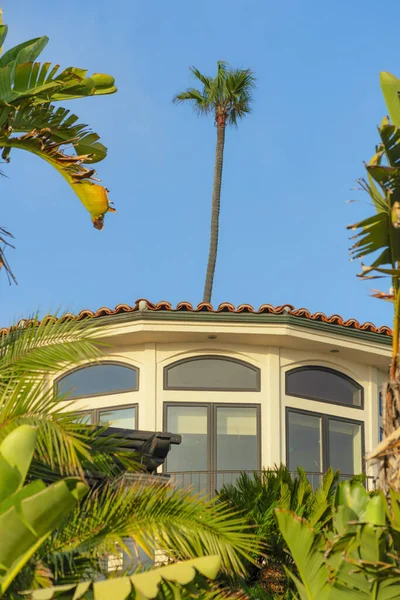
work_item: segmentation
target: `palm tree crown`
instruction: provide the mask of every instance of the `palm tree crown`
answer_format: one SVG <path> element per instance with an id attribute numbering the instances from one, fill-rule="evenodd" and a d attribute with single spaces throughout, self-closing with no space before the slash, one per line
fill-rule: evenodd
<path id="1" fill-rule="evenodd" d="M 237 121 L 251 112 L 252 94 L 256 80 L 253 72 L 249 69 L 232 69 L 225 61 L 217 61 L 217 74 L 215 78 L 203 75 L 196 67 L 189 68 L 193 74 L 203 85 L 203 89 L 190 88 L 178 94 L 173 98 L 173 102 L 178 104 L 188 100 L 192 101 L 194 110 L 200 114 L 207 114 L 214 113 L 216 125 L 224 125 L 228 124 L 237 125 Z"/>

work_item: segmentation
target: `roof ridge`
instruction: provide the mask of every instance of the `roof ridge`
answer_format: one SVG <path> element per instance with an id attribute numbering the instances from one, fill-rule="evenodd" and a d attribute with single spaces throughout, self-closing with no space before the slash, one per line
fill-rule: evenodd
<path id="1" fill-rule="evenodd" d="M 185 312 L 218 314 L 223 313 L 240 314 L 245 313 L 256 314 L 285 314 L 304 319 L 323 322 L 361 331 L 367 331 L 388 336 L 392 335 L 391 327 L 385 326 L 377 327 L 371 322 L 360 323 L 355 318 L 344 320 L 341 316 L 336 314 L 328 316 L 321 312 L 312 313 L 306 308 L 295 309 L 293 305 L 288 304 L 276 306 L 269 304 L 263 304 L 256 310 L 251 304 L 241 304 L 236 307 L 232 303 L 226 302 L 220 303 L 215 309 L 211 303 L 202 302 L 195 306 L 187 301 L 179 302 L 174 309 L 170 302 L 164 300 L 155 304 L 144 298 L 139 298 L 133 306 L 126 304 L 117 304 L 114 309 L 107 307 L 102 307 L 94 311 L 85 308 L 75 315 L 69 313 L 60 318 L 72 318 L 76 320 L 82 320 L 86 318 L 98 318 L 148 310 L 154 312 L 168 311 L 173 312 Z M 31 321 L 21 319 L 16 326 L 0 329 L 0 334 L 6 334 L 17 327 L 22 327 Z M 51 315 L 46 315 L 43 320 L 57 319 Z"/>

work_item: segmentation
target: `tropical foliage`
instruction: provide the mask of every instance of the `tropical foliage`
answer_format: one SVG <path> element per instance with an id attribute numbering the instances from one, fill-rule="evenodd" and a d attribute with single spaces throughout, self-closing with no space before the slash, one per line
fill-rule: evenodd
<path id="1" fill-rule="evenodd" d="M 360 483 L 341 483 L 338 489 L 331 527 L 327 531 L 317 532 L 310 522 L 285 509 L 276 510 L 279 526 L 297 567 L 296 572 L 289 572 L 301 600 L 394 600 L 400 597 L 400 494 L 392 489 L 389 503 L 383 493 L 369 495 Z"/>
<path id="2" fill-rule="evenodd" d="M 24 486 L 37 441 L 37 429 L 22 425 L 9 434 L 0 445 L 0 529 L 2 533 L 0 540 L 0 597 L 19 597 L 20 585 L 24 580 L 16 579 L 32 558 L 38 555 L 46 542 L 48 547 L 65 526 L 65 518 L 88 491 L 88 487 L 79 478 L 69 478 L 60 480 L 47 487 L 43 482 L 38 479 Z M 65 598 L 101 598 L 111 597 L 117 600 L 129 597 L 156 598 L 164 598 L 166 594 L 176 594 L 189 590 L 191 596 L 205 592 L 208 587 L 206 579 L 215 579 L 221 565 L 220 557 L 210 556 L 168 566 L 149 572 L 94 583 L 87 581 L 77 584 L 65 584 L 56 588 L 37 590 L 27 595 L 33 598 L 51 598 L 61 595 Z M 88 502 L 78 508 L 81 520 L 84 513 L 90 522 L 96 510 Z M 41 580 L 50 570 L 41 562 Z M 108 501 L 108 507 L 113 509 L 112 496 Z"/>
<path id="3" fill-rule="evenodd" d="M 56 527 L 60 526 L 64 518 L 87 492 L 88 488 L 80 479 L 72 478 L 60 480 L 48 487 L 38 479 L 24 486 L 37 441 L 37 429 L 24 425 L 15 429 L 3 439 L 0 445 L 0 529 L 1 533 L 0 540 L 0 597 L 4 597 L 10 585 Z"/>
<path id="4" fill-rule="evenodd" d="M 388 383 L 384 385 L 383 395 L 385 399 L 383 416 L 384 440 L 370 457 L 381 459 L 381 485 L 387 491 L 392 487 L 400 490 L 400 375 L 399 352 L 400 312 L 400 122 L 400 80 L 388 73 L 381 73 L 381 85 L 391 119 L 385 117 L 378 129 L 380 140 L 373 157 L 366 165 L 366 178 L 359 180 L 360 188 L 367 192 L 375 209 L 374 214 L 348 228 L 356 231 L 351 252 L 354 258 L 364 259 L 368 257 L 370 261 L 368 265 L 362 264 L 362 271 L 359 276 L 364 279 L 389 277 L 391 281 L 391 291 L 376 291 L 373 295 L 378 298 L 393 301 L 394 308 L 392 358 Z"/>
<path id="5" fill-rule="evenodd" d="M 297 477 L 293 477 L 286 467 L 282 466 L 273 470 L 250 476 L 244 473 L 239 477 L 235 485 L 224 486 L 219 495 L 219 499 L 229 506 L 233 512 L 245 515 L 249 527 L 253 529 L 259 541 L 261 550 L 252 553 L 252 562 L 247 562 L 245 576 L 231 578 L 232 584 L 237 589 L 245 590 L 249 597 L 265 600 L 272 598 L 286 598 L 287 591 L 291 586 L 284 567 L 293 567 L 293 560 L 285 540 L 278 526 L 275 514 L 277 508 L 289 510 L 300 517 L 306 518 L 318 532 L 331 521 L 338 476 L 330 470 L 324 476 L 320 486 L 314 490 L 303 471 L 299 468 Z"/>
<path id="6" fill-rule="evenodd" d="M 0 58 L 0 150 L 2 159 L 8 164 L 12 149 L 24 150 L 34 154 L 52 165 L 69 184 L 91 216 L 94 227 L 102 230 L 105 213 L 114 210 L 110 205 L 106 188 L 98 184 L 92 164 L 102 160 L 106 155 L 107 151 L 104 145 L 99 142 L 99 136 L 90 130 L 87 125 L 79 123 L 78 117 L 65 108 L 57 107 L 52 103 L 73 99 L 114 93 L 116 89 L 113 77 L 103 74 L 94 74 L 88 77 L 87 70 L 71 66 L 61 71 L 58 64 L 53 66 L 48 62 L 41 63 L 36 60 L 49 41 L 45 35 L 22 43 L 7 50 Z M 2 25 L 0 10 L 0 50 L 7 36 L 7 25 Z M 9 244 L 10 233 L 5 229 L 0 228 L 0 243 Z M 12 277 L 12 273 L 5 258 L 3 245 L 0 256 L 0 266 L 5 266 Z"/>
<path id="7" fill-rule="evenodd" d="M 232 515 L 225 504 L 206 503 L 187 492 L 172 489 L 165 483 L 147 483 L 143 477 L 124 479 L 125 471 L 138 469 L 137 458 L 123 449 L 123 440 L 104 436 L 104 431 L 81 423 L 70 402 L 49 384 L 58 373 L 85 362 L 98 360 L 104 348 L 99 341 L 94 320 L 79 321 L 65 315 L 58 318 L 47 318 L 41 322 L 36 318 L 23 322 L 0 335 L 0 443 L 21 426 L 35 427 L 37 437 L 35 449 L 26 480 L 31 482 L 40 478 L 47 482 L 57 482 L 64 475 L 78 475 L 91 486 L 87 495 L 64 519 L 60 526 L 51 533 L 14 580 L 8 592 L 14 594 L 23 589 L 39 588 L 53 584 L 75 584 L 90 577 L 109 576 L 104 556 L 124 551 L 134 567 L 138 548 L 152 556 L 155 549 L 163 551 L 167 561 L 190 559 L 200 556 L 218 554 L 223 570 L 243 571 L 243 562 L 257 542 L 254 536 L 244 531 L 244 519 Z"/>
<path id="8" fill-rule="evenodd" d="M 249 69 L 234 69 L 222 60 L 217 62 L 217 74 L 215 78 L 203 75 L 198 69 L 192 66 L 191 71 L 194 76 L 202 85 L 202 89 L 190 88 L 183 92 L 179 93 L 173 98 L 173 102 L 179 104 L 185 102 L 190 102 L 195 112 L 202 116 L 212 114 L 217 131 L 217 139 L 212 200 L 210 242 L 209 253 L 203 299 L 204 302 L 211 302 L 218 246 L 220 204 L 226 125 L 237 125 L 238 121 L 246 116 L 251 111 L 252 95 L 255 84 L 255 78 L 253 72 Z"/>

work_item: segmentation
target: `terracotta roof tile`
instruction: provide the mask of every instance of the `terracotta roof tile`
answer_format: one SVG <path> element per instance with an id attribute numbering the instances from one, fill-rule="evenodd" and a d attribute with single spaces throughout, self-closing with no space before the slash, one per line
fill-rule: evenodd
<path id="1" fill-rule="evenodd" d="M 269 304 L 264 304 L 260 306 L 258 310 L 248 304 L 242 304 L 237 307 L 230 303 L 221 303 L 218 307 L 214 308 L 211 304 L 203 302 L 195 306 L 188 302 L 179 302 L 175 308 L 167 301 L 161 301 L 156 304 L 152 303 L 145 299 L 138 299 L 134 305 L 120 304 L 113 309 L 106 307 L 101 307 L 97 311 L 93 311 L 86 309 L 81 311 L 76 315 L 70 314 L 66 316 L 79 320 L 87 318 L 97 318 L 146 310 L 157 312 L 167 311 L 172 312 L 212 313 L 213 314 L 225 313 L 238 314 L 246 313 L 259 314 L 276 314 L 274 315 L 286 314 L 303 319 L 337 325 L 342 327 L 375 333 L 387 336 L 391 336 L 392 332 L 390 328 L 386 326 L 377 327 L 371 322 L 360 323 L 355 319 L 344 320 L 341 316 L 335 314 L 327 317 L 323 312 L 312 313 L 304 308 L 296 309 L 290 304 L 275 307 Z M 0 334 L 8 333 L 10 328 L 0 329 Z M 27 321 L 20 321 L 17 326 L 21 327 Z M 44 319 L 55 319 L 51 315 Z"/>

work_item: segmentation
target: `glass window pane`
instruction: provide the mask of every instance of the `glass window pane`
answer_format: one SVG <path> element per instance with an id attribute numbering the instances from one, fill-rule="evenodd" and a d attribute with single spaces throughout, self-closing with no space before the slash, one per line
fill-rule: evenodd
<path id="1" fill-rule="evenodd" d="M 137 389 L 137 370 L 125 366 L 113 364 L 100 364 L 79 369 L 67 375 L 58 382 L 58 393 L 63 394 L 69 392 L 69 398 L 74 398 L 98 395 L 104 395 L 115 392 L 122 392 Z"/>
<path id="2" fill-rule="evenodd" d="M 287 432 L 288 438 L 288 467 L 290 471 L 295 471 L 298 466 L 309 472 L 322 472 L 322 454 L 321 431 L 321 419 L 320 417 L 307 414 L 303 414 L 289 411 L 287 416 L 288 420 Z"/>
<path id="3" fill-rule="evenodd" d="M 174 433 L 183 435 L 181 445 L 172 447 L 167 458 L 167 472 L 195 471 L 206 471 L 208 467 L 208 412 L 207 407 L 195 406 L 168 406 L 167 411 L 167 430 Z"/>
<path id="4" fill-rule="evenodd" d="M 247 391 L 259 391 L 259 370 L 253 367 L 243 364 L 239 362 L 218 357 L 210 357 L 208 358 L 196 358 L 185 361 L 167 368 L 166 371 L 166 385 L 167 389 L 188 389 Z"/>
<path id="5" fill-rule="evenodd" d="M 258 468 L 257 437 L 257 409 L 254 407 L 217 407 L 217 434 L 216 453 L 217 461 L 216 466 L 217 470 L 255 470 Z"/>
<path id="6" fill-rule="evenodd" d="M 216 469 L 219 471 L 254 471 L 259 468 L 258 459 L 257 436 L 257 409 L 254 407 L 217 407 L 216 426 L 217 433 L 216 448 Z M 217 475 L 217 490 L 225 483 L 234 483 L 239 474 L 231 474 L 223 474 Z"/>
<path id="7" fill-rule="evenodd" d="M 99 425 L 125 429 L 136 430 L 136 407 L 127 407 L 125 408 L 111 409 L 99 410 Z"/>
<path id="8" fill-rule="evenodd" d="M 362 429 L 360 424 L 350 423 L 329 418 L 329 465 L 335 470 L 339 469 L 342 475 L 350 475 L 357 474 L 362 472 Z"/>
<path id="9" fill-rule="evenodd" d="M 361 388 L 353 381 L 338 373 L 323 369 L 309 368 L 302 368 L 291 371 L 287 374 L 286 381 L 286 394 L 290 395 L 331 402 L 338 402 L 346 405 L 361 406 L 362 400 L 362 395 Z"/>

